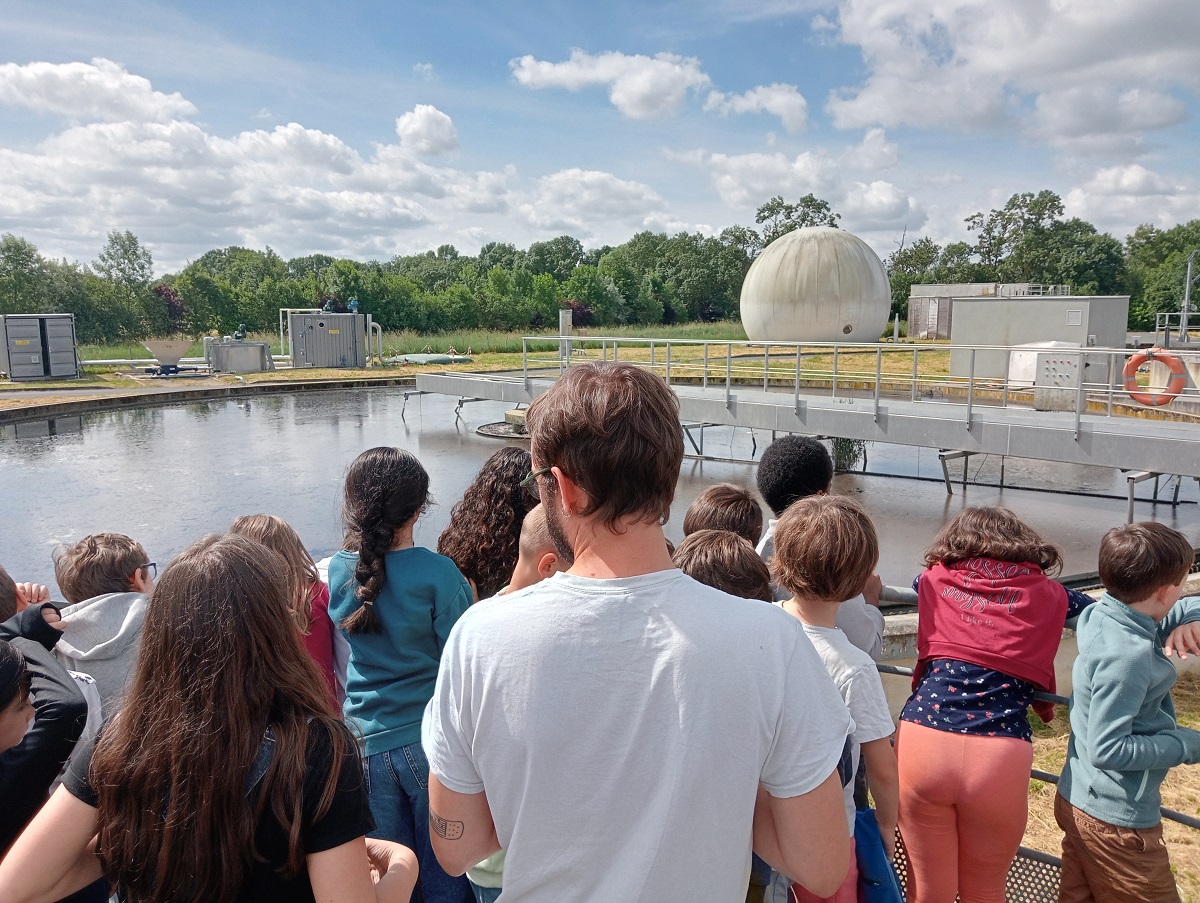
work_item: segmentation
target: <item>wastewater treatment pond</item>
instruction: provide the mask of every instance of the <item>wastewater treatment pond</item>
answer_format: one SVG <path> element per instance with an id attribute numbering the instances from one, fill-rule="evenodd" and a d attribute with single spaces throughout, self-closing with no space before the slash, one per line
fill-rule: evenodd
<path id="1" fill-rule="evenodd" d="M 0 561 L 16 579 L 53 584 L 53 548 L 93 532 L 118 531 L 138 539 L 161 568 L 197 537 L 224 530 L 239 515 L 268 511 L 288 519 L 318 559 L 340 547 L 339 489 L 348 463 L 364 449 L 382 444 L 404 447 L 418 456 L 430 474 L 433 504 L 416 528 L 416 542 L 433 548 L 457 500 L 484 460 L 506 442 L 476 434 L 478 426 L 502 420 L 506 404 L 473 401 L 456 416 L 457 397 L 414 395 L 405 402 L 404 389 L 371 389 L 259 396 L 164 407 L 122 410 L 0 427 L 0 477 L 6 513 L 0 521 Z M 966 489 L 956 482 L 953 496 L 946 493 L 936 450 L 872 444 L 866 446 L 868 473 L 841 474 L 835 479 L 834 492 L 855 496 L 872 515 L 881 538 L 880 572 L 886 584 L 908 585 L 921 568 L 922 551 L 942 524 L 966 505 L 1006 504 L 1065 550 L 1066 575 L 1093 571 L 1099 539 L 1107 528 L 1125 522 L 1124 480 L 1116 470 L 1005 459 L 1005 489 L 997 488 L 999 459 L 971 459 Z M 685 508 L 713 482 L 729 481 L 753 488 L 757 458 L 772 437 L 767 432 L 711 428 L 705 434 L 704 453 L 723 460 L 684 459 L 667 537 L 678 543 Z M 1182 531 L 1200 545 L 1200 494 L 1195 480 L 1183 483 L 1179 506 L 1138 502 L 1136 518 L 1159 520 Z M 1152 483 L 1140 484 L 1138 498 L 1150 499 Z M 1173 488 L 1164 486 L 1160 497 L 1169 500 Z M 951 464 L 961 478 L 962 461 Z"/>

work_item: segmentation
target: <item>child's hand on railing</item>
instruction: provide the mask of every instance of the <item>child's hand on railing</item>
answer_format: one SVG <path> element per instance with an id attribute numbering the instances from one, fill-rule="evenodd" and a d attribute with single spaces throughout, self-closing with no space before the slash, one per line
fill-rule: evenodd
<path id="1" fill-rule="evenodd" d="M 1181 625 L 1171 632 L 1164 645 L 1164 653 L 1169 657 L 1175 653 L 1181 660 L 1186 660 L 1189 653 L 1200 655 L 1200 622 L 1190 622 Z"/>

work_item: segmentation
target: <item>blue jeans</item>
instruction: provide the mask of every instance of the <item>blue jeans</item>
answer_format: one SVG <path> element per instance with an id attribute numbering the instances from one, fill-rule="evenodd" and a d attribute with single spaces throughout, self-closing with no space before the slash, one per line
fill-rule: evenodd
<path id="1" fill-rule="evenodd" d="M 449 877 L 437 861 L 429 840 L 428 764 L 420 742 L 365 757 L 364 773 L 370 804 L 377 826 L 369 836 L 397 842 L 412 849 L 417 856 L 420 872 L 419 882 L 411 900 L 427 903 L 475 903 L 469 881 L 464 877 Z"/>
<path id="2" fill-rule="evenodd" d="M 501 888 L 487 888 L 477 885 L 472 882 L 471 887 L 474 894 L 475 903 L 496 903 L 501 892 Z"/>

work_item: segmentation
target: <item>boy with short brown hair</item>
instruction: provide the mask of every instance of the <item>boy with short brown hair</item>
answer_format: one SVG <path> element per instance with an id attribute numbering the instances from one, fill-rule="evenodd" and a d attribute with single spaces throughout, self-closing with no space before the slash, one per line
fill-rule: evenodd
<path id="1" fill-rule="evenodd" d="M 61 610 L 66 629 L 54 652 L 67 669 L 88 673 L 94 680 L 101 696 L 103 717 L 111 715 L 136 662 L 148 594 L 152 589 L 157 565 L 149 560 L 143 547 L 130 537 L 115 532 L 88 535 L 73 545 L 62 548 L 55 554 L 55 574 L 64 598 L 72 604 Z"/>
<path id="2" fill-rule="evenodd" d="M 894 853 L 898 808 L 898 764 L 891 742 L 895 728 L 879 674 L 872 657 L 852 644 L 835 622 L 840 605 L 856 596 L 878 563 L 879 549 L 875 527 L 861 506 L 847 498 L 816 495 L 793 502 L 777 521 L 774 537 L 774 557 L 770 567 L 778 583 L 793 595 L 778 604 L 802 622 L 805 631 L 846 703 L 854 722 L 852 756 L 855 771 L 860 755 L 866 765 L 867 783 L 875 803 L 875 815 L 889 859 Z M 821 899 L 796 883 L 791 887 L 798 903 L 815 903 L 819 900 L 847 903 L 857 902 L 857 869 L 852 855 L 848 877 L 835 895 Z M 844 787 L 845 804 L 852 837 L 855 820 L 854 783 Z"/>
<path id="3" fill-rule="evenodd" d="M 687 575 L 700 582 L 741 598 L 769 602 L 773 601 L 769 569 L 746 538 L 728 530 L 702 529 L 689 534 L 673 554 L 673 563 Z"/>
<path id="4" fill-rule="evenodd" d="M 708 488 L 696 498 L 688 508 L 683 521 L 683 531 L 685 538 L 701 529 L 723 530 L 732 532 L 746 539 L 755 547 L 760 541 L 763 529 L 763 515 L 757 499 L 749 490 L 731 483 L 718 483 Z"/>
<path id="5" fill-rule="evenodd" d="M 1081 612 L 1076 629 L 1079 652 L 1072 671 L 1071 736 L 1055 802 L 1055 819 L 1064 832 L 1060 900 L 1068 902 L 1154 903 L 1180 900 L 1162 834 L 1160 787 L 1171 766 L 1200 763 L 1200 732 L 1178 726 L 1170 691 L 1177 674 L 1168 656 L 1178 650 L 1181 657 L 1200 648 L 1200 595 L 1179 599 L 1183 585 L 1195 553 L 1184 535 L 1153 521 L 1115 528 L 1102 537 L 1098 569 L 1106 590 L 1101 599 Z"/>

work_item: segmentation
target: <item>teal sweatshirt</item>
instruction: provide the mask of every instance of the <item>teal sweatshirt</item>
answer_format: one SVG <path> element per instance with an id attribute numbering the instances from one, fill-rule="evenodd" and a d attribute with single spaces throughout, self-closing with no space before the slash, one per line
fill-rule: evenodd
<path id="1" fill-rule="evenodd" d="M 418 546 L 385 553 L 386 582 L 373 606 L 383 626 L 379 633 L 344 634 L 350 645 L 344 713 L 357 726 L 364 739 L 364 755 L 372 755 L 420 742 L 422 714 L 434 691 L 442 651 L 453 625 L 472 602 L 472 588 L 450 559 Z M 361 606 L 354 595 L 357 554 L 341 551 L 332 557 L 328 571 L 330 617 L 337 625 Z"/>
<path id="2" fill-rule="evenodd" d="M 1172 630 L 1184 623 L 1200 620 L 1200 596 L 1182 598 L 1159 623 L 1106 594 L 1081 614 L 1076 628 L 1079 652 L 1073 667 L 1073 689 L 1070 707 L 1071 736 L 1058 790 L 1071 805 L 1106 823 L 1127 828 L 1149 828 L 1160 822 L 1160 787 L 1170 767 L 1200 763 L 1200 732 L 1178 726 L 1170 690 L 1176 680 L 1176 669 L 1163 652 L 1164 642 Z"/>

